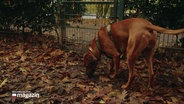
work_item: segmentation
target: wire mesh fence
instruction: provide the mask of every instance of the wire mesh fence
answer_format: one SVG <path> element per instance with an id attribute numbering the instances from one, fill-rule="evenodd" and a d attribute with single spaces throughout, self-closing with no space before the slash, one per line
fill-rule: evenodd
<path id="1" fill-rule="evenodd" d="M 100 27 L 105 26 L 113 22 L 113 15 L 114 2 L 113 0 L 103 1 L 104 2 L 97 0 L 92 1 L 86 0 L 87 1 L 73 2 L 62 2 L 65 6 L 65 4 L 74 6 L 75 5 L 77 7 L 74 7 L 76 12 L 71 11 L 71 12 L 66 11 L 64 12 L 65 16 L 64 15 L 64 20 L 66 23 L 63 33 L 64 37 L 63 36 L 64 42 L 64 47 L 71 50 L 71 49 L 81 54 L 82 55 L 87 49 L 87 47 L 91 40 L 96 36 L 98 31 Z M 82 8 L 85 9 L 85 12 L 80 12 L 81 7 Z"/>
<path id="2" fill-rule="evenodd" d="M 114 17 L 118 17 L 113 14 L 118 11 L 114 11 L 115 9 L 114 0 L 105 0 L 101 1 L 97 0 L 85 0 L 81 1 L 72 1 L 68 2 L 66 1 L 61 3 L 64 5 L 68 4 L 66 5 L 75 6 L 73 7 L 75 11 L 65 11 L 64 14 L 64 20 L 66 23 L 63 33 L 64 47 L 70 50 L 73 50 L 77 52 L 82 55 L 87 51 L 88 45 L 91 41 L 97 34 L 98 31 L 100 27 L 105 26 L 113 22 L 114 22 Z M 184 34 L 177 35 L 159 34 L 158 37 L 158 47 L 166 48 L 168 47 L 173 48 L 171 47 L 177 48 L 181 48 L 182 46 L 182 42 L 180 41 L 183 37 L 184 39 Z M 81 8 L 85 9 L 85 12 L 79 12 L 82 11 Z"/>
<path id="3" fill-rule="evenodd" d="M 173 48 L 171 47 L 176 48 L 182 48 L 183 46 L 182 39 L 184 38 L 184 34 L 174 35 L 163 34 L 159 34 L 158 37 L 158 47 L 167 48 Z"/>

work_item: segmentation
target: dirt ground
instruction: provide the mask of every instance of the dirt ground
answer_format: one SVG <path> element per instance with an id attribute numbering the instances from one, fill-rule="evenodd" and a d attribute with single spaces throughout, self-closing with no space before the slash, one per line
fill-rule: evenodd
<path id="1" fill-rule="evenodd" d="M 120 69 L 119 69 L 121 73 L 114 79 L 109 78 L 110 71 L 109 70 L 109 60 L 104 55 L 102 58 L 102 62 L 100 62 L 93 78 L 88 78 L 85 73 L 85 69 L 82 61 L 83 59 L 81 55 L 72 50 L 61 49 L 53 37 L 39 36 L 31 36 L 24 40 L 21 36 L 5 35 L 1 34 L 0 37 L 0 104 L 6 104 L 10 103 L 15 104 L 180 104 L 184 103 L 184 64 L 183 55 L 175 53 L 169 56 L 156 52 L 153 62 L 154 64 L 154 70 L 155 74 L 154 79 L 154 84 L 152 89 L 148 89 L 147 86 L 148 77 L 147 76 L 147 69 L 141 57 L 137 62 L 135 71 L 137 72 L 136 78 L 129 89 L 121 89 L 121 85 L 126 83 L 128 75 L 128 72 L 126 62 L 124 59 L 121 62 Z M 22 93 L 28 92 L 35 93 L 39 94 L 39 97 L 27 96 L 27 98 L 24 96 L 15 97 L 12 93 L 17 94 L 19 90 Z"/>

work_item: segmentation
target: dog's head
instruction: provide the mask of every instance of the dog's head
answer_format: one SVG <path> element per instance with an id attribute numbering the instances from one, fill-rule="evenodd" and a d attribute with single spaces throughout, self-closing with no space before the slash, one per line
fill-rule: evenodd
<path id="1" fill-rule="evenodd" d="M 97 64 L 97 59 L 93 54 L 93 52 L 92 54 L 89 50 L 84 56 L 83 62 L 84 60 L 84 65 L 86 68 L 86 74 L 89 76 L 87 77 L 91 77 L 95 71 Z"/>

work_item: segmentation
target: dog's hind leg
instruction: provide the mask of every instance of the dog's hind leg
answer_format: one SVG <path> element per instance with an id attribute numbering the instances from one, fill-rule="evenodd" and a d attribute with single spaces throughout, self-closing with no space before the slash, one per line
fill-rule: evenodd
<path id="1" fill-rule="evenodd" d="M 144 55 L 145 53 L 145 61 L 147 66 L 148 66 L 149 80 L 148 84 L 148 88 L 152 87 L 153 79 L 154 75 L 153 66 L 153 59 L 155 48 L 156 43 L 155 43 L 151 45 L 153 46 L 145 50 Z"/>
<path id="2" fill-rule="evenodd" d="M 148 88 L 150 88 L 152 85 L 153 78 L 154 74 L 152 60 L 152 56 L 148 56 L 150 57 L 146 58 L 146 62 L 148 66 L 149 80 L 148 84 Z"/>
<path id="3" fill-rule="evenodd" d="M 122 85 L 122 88 L 125 89 L 129 87 L 131 83 L 134 78 L 134 74 L 133 71 L 135 63 L 135 59 L 131 56 L 127 56 L 127 62 L 129 70 L 128 83 L 127 81 L 126 85 Z"/>
<path id="4" fill-rule="evenodd" d="M 139 36 L 137 37 L 130 37 L 133 39 L 129 39 L 128 45 L 127 48 L 127 62 L 129 70 L 129 74 L 128 81 L 126 84 L 127 85 L 122 85 L 122 88 L 127 88 L 129 87 L 131 83 L 134 78 L 134 66 L 137 59 L 140 55 L 143 50 L 145 49 L 148 44 L 148 39 L 143 35 L 136 34 L 133 36 Z"/>
<path id="5" fill-rule="evenodd" d="M 154 72 L 153 69 L 153 58 L 155 51 L 157 40 L 157 33 L 153 31 L 151 34 L 150 38 L 149 39 L 148 45 L 146 49 L 144 49 L 144 53 L 146 65 L 148 66 L 149 80 L 148 84 L 148 88 L 152 87 L 153 83 Z"/>
<path id="6" fill-rule="evenodd" d="M 128 82 L 127 81 L 126 85 L 122 85 L 122 88 L 125 89 L 129 87 L 131 83 L 134 78 L 134 73 L 133 72 L 135 63 L 138 56 L 138 54 L 133 51 L 135 51 L 134 46 L 135 45 L 129 45 L 127 48 L 127 62 L 129 71 Z M 132 46 L 134 47 L 131 47 Z"/>

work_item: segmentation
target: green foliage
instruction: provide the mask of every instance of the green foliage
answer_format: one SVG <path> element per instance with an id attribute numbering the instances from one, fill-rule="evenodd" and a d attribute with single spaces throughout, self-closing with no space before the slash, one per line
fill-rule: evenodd
<path id="1" fill-rule="evenodd" d="M 45 31 L 52 30 L 56 24 L 56 13 L 57 15 L 57 19 L 60 18 L 65 18 L 69 19 L 71 18 L 75 18 L 82 15 L 86 12 L 87 8 L 85 4 L 80 4 L 76 2 L 82 0 L 75 0 L 75 2 L 72 2 L 74 0 L 66 0 L 70 2 L 70 3 L 66 4 L 66 3 L 61 2 L 61 0 L 1 0 L 0 3 L 0 29 L 6 30 L 10 30 L 10 27 L 21 27 L 25 28 L 26 27 L 30 28 L 31 31 L 35 31 L 40 32 Z M 184 0 L 130 0 L 125 0 L 125 11 L 132 10 L 124 17 L 141 17 L 146 18 L 150 20 L 155 24 L 171 28 L 178 28 L 183 27 L 184 23 Z"/>
<path id="2" fill-rule="evenodd" d="M 179 28 L 183 27 L 184 23 L 184 0 L 125 0 L 125 11 L 130 10 L 134 10 L 137 12 L 135 13 L 131 13 L 128 15 L 125 16 L 127 17 L 141 17 L 146 18 L 158 25 L 171 28 Z"/>
<path id="3" fill-rule="evenodd" d="M 84 13 L 86 9 L 85 4 L 72 3 L 66 4 L 61 4 L 61 0 L 1 0 L 0 3 L 0 29 L 6 30 L 10 30 L 10 28 L 11 26 L 16 27 L 23 27 L 23 30 L 26 26 L 27 27 L 33 32 L 37 31 L 37 32 L 41 33 L 44 31 L 52 30 L 56 24 L 56 16 L 62 19 L 65 14 L 74 14 L 72 15 L 66 15 L 65 19 L 66 18 L 72 18 L 76 16 L 75 14 L 82 14 Z M 82 0 L 78 0 L 76 1 L 80 1 Z"/>
<path id="4" fill-rule="evenodd" d="M 85 4 L 78 3 L 78 1 L 83 1 L 81 0 L 66 0 L 69 2 L 67 3 L 63 3 L 61 6 L 61 8 L 64 14 L 66 19 L 77 18 L 75 17 L 80 16 L 84 14 L 87 9 L 85 5 Z M 73 2 L 74 1 L 76 2 Z"/>
<path id="5" fill-rule="evenodd" d="M 157 22 L 158 23 L 163 26 L 164 25 L 165 25 L 171 28 L 180 28 L 184 26 L 184 1 L 182 0 L 169 0 L 171 1 L 165 0 L 160 0 L 158 3 L 158 15 L 156 20 Z"/>
<path id="6" fill-rule="evenodd" d="M 12 1 L 9 4 L 5 1 L 0 3 L 1 8 L 0 9 L 0 19 L 1 29 L 8 29 L 9 31 L 10 26 L 25 27 L 29 27 L 32 31 L 36 31 L 41 32 L 43 28 L 43 30 L 48 30 L 52 28 L 55 21 L 54 20 L 54 16 L 53 9 L 52 0 L 16 0 Z"/>

